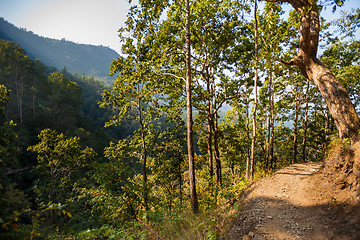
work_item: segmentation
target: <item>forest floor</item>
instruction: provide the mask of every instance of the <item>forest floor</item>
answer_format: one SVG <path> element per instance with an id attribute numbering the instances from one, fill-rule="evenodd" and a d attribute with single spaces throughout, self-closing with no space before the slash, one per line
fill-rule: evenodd
<path id="1" fill-rule="evenodd" d="M 351 188 L 344 188 L 339 182 L 331 181 L 331 177 L 324 172 L 322 162 L 308 162 L 310 163 L 296 164 L 280 170 L 273 175 L 253 183 L 250 187 L 246 189 L 239 204 L 244 205 L 231 229 L 226 235 L 226 239 L 257 240 L 269 239 L 284 240 L 326 240 L 330 239 L 347 240 L 360 239 L 360 208 L 359 204 L 355 204 L 356 200 L 356 195 Z"/>

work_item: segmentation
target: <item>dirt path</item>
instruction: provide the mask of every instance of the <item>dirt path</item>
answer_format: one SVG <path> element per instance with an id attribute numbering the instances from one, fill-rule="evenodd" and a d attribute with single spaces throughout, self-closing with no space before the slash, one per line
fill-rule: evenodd
<path id="1" fill-rule="evenodd" d="M 344 215 L 345 207 L 338 203 L 337 196 L 339 192 L 336 187 L 329 184 L 325 176 L 318 173 L 322 167 L 322 163 L 308 163 L 304 164 L 296 164 L 281 170 L 272 176 L 258 181 L 245 191 L 244 197 L 245 205 L 240 213 L 236 223 L 227 235 L 227 239 L 249 239 L 264 240 L 262 239 L 291 240 L 296 239 L 303 240 L 342 239 L 340 240 L 360 239 L 358 235 L 358 231 L 353 229 L 360 229 L 359 221 L 353 222 L 350 219 L 339 217 Z"/>

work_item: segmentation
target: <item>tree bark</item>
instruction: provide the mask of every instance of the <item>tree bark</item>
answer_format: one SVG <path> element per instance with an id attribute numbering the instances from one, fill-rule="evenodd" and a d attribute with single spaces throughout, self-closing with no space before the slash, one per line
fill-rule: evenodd
<path id="1" fill-rule="evenodd" d="M 209 175 L 212 180 L 214 174 L 213 173 L 213 161 L 212 144 L 212 140 L 213 136 L 211 124 L 210 120 L 208 119 L 208 130 L 207 143 L 208 157 L 209 171 Z M 211 118 L 210 115 L 208 118 Z"/>
<path id="2" fill-rule="evenodd" d="M 250 130 L 249 123 L 250 125 L 249 116 L 249 105 L 247 101 L 246 106 L 246 128 L 247 138 L 250 139 Z M 246 171 L 245 175 L 246 179 L 249 179 L 249 172 L 250 156 L 251 155 L 250 150 L 251 150 L 250 147 L 247 147 L 246 165 L 246 167 L 245 171 Z"/>
<path id="3" fill-rule="evenodd" d="M 142 151 L 141 159 L 143 163 L 143 192 L 144 204 L 146 212 L 147 214 L 148 210 L 148 195 L 147 176 L 147 150 L 145 136 L 145 132 L 143 120 L 142 118 L 141 105 L 140 99 L 139 98 L 137 99 L 138 115 L 139 122 L 141 129 Z M 140 87 L 138 83 L 138 92 L 140 92 Z"/>
<path id="4" fill-rule="evenodd" d="M 275 134 L 274 127 L 275 118 L 274 111 L 274 101 L 275 97 L 274 84 L 274 80 L 273 78 L 274 74 L 273 70 L 271 70 L 270 77 L 271 81 L 270 82 L 271 86 L 270 91 L 271 98 L 270 107 L 270 128 L 269 126 L 270 132 L 269 152 L 270 168 L 273 169 L 275 164 L 274 161 L 274 132 Z"/>
<path id="5" fill-rule="evenodd" d="M 298 144 L 297 146 L 298 128 L 298 115 L 299 109 L 298 104 L 299 106 L 298 95 L 298 87 L 296 87 L 295 92 L 295 109 L 294 126 L 294 132 L 293 149 L 293 155 L 292 164 L 296 163 L 297 161 L 297 155 L 298 149 L 297 151 Z"/>
<path id="6" fill-rule="evenodd" d="M 328 107 L 330 112 L 334 119 L 337 127 L 340 138 L 348 138 L 353 139 L 357 138 L 360 127 L 360 120 L 344 86 L 340 83 L 330 70 L 317 59 L 311 59 L 309 66 L 305 69 L 309 79 L 313 81 L 319 89 Z"/>
<path id="7" fill-rule="evenodd" d="M 257 131 L 256 124 L 257 101 L 257 88 L 258 74 L 257 70 L 258 58 L 258 41 L 257 36 L 258 32 L 257 11 L 257 0 L 255 0 L 254 19 L 255 17 L 255 66 L 254 87 L 254 96 L 253 117 L 253 133 L 251 149 L 250 170 L 250 180 L 253 180 L 255 164 L 255 153 L 256 135 Z"/>
<path id="8" fill-rule="evenodd" d="M 213 121 L 214 121 L 212 115 L 213 112 L 212 103 L 209 96 L 209 98 L 207 100 L 207 112 L 208 124 L 207 128 L 208 132 L 207 141 L 208 159 L 209 167 L 209 172 L 211 184 L 212 184 L 213 174 L 214 176 L 213 169 L 213 158 L 212 145 L 213 133 L 212 129 Z M 210 97 L 211 94 L 210 83 L 211 82 L 207 81 L 207 91 Z"/>
<path id="9" fill-rule="evenodd" d="M 185 0 L 186 16 L 186 89 L 187 111 L 187 145 L 188 149 L 189 169 L 189 180 L 191 200 L 191 204 L 193 213 L 198 213 L 199 210 L 196 190 L 195 175 L 194 159 L 193 138 L 193 132 L 192 127 L 193 123 L 192 116 L 192 100 L 191 93 L 192 89 L 191 68 L 191 53 L 190 30 L 190 7 L 189 0 Z"/>
<path id="10" fill-rule="evenodd" d="M 219 133 L 217 115 L 217 110 L 216 99 L 214 99 L 212 104 L 214 111 L 213 109 L 211 117 L 212 119 L 212 126 L 213 138 L 214 150 L 214 154 L 216 170 L 216 184 L 219 186 L 223 185 L 222 184 L 222 172 L 221 167 L 220 154 L 218 144 Z M 215 83 L 214 79 L 212 79 L 211 86 L 211 95 L 215 96 Z"/>
<path id="11" fill-rule="evenodd" d="M 336 124 L 340 138 L 344 138 L 357 139 L 359 128 L 360 130 L 360 120 L 351 101 L 345 88 L 338 80 L 328 67 L 327 67 L 316 57 L 318 47 L 320 26 L 319 17 L 319 6 L 311 0 L 265 0 L 269 2 L 289 2 L 300 15 L 300 38 L 298 54 L 289 62 L 282 62 L 290 65 L 294 65 L 298 66 L 302 74 L 316 85 L 320 91 Z"/>
<path id="12" fill-rule="evenodd" d="M 182 208 L 182 198 L 183 200 L 182 193 L 182 176 L 181 165 L 182 159 L 183 158 L 179 157 L 178 170 L 179 186 L 179 195 L 180 205 Z"/>
<path id="13" fill-rule="evenodd" d="M 222 173 L 221 166 L 220 155 L 218 146 L 218 142 L 219 132 L 217 120 L 217 115 L 215 112 L 214 117 L 214 121 L 213 125 L 214 129 L 214 151 L 215 155 L 216 171 L 216 182 L 220 187 L 222 184 Z"/>
<path id="14" fill-rule="evenodd" d="M 305 100 L 305 114 L 303 122 L 303 131 L 302 148 L 302 161 L 305 162 L 306 160 L 306 146 L 307 134 L 308 116 L 308 109 L 309 97 L 309 93 L 310 81 L 307 81 L 306 93 Z"/>
<path id="15" fill-rule="evenodd" d="M 270 144 L 270 114 L 268 114 L 266 115 L 265 126 L 266 130 L 267 128 L 267 133 L 266 133 L 264 141 L 265 149 L 265 169 L 268 170 L 269 170 L 269 162 Z M 266 112 L 269 112 L 269 108 L 268 109 L 267 107 Z M 270 101 L 270 95 L 269 97 L 269 103 Z"/>

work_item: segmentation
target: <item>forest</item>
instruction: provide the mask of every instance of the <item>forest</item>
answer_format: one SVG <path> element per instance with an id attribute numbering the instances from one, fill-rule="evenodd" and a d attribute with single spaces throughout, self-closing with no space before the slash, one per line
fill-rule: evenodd
<path id="1" fill-rule="evenodd" d="M 311 1 L 302 1 L 305 5 L 300 7 L 296 0 L 288 0 L 292 7 L 285 11 L 277 1 L 262 2 L 229 0 L 179 1 L 151 1 L 143 0 L 130 8 L 125 27 L 119 30 L 123 48 L 122 55 L 114 59 L 109 67 L 110 75 L 117 77 L 111 86 L 98 81 L 94 77 L 70 73 L 67 68 L 57 69 L 30 58 L 22 47 L 11 41 L 0 39 L 0 239 L 221 239 L 241 206 L 235 204 L 243 190 L 254 181 L 293 163 L 321 161 L 330 142 L 340 138 L 350 142 L 357 139 L 360 123 L 358 115 L 360 104 L 360 42 L 356 34 L 360 24 L 360 11 L 343 12 L 341 18 L 331 21 L 321 17 L 321 12 L 327 8 L 337 12 L 343 1 L 326 1 L 322 4 Z M 326 79 L 316 76 L 325 70 Z M 329 90 L 327 81 L 338 87 Z"/>

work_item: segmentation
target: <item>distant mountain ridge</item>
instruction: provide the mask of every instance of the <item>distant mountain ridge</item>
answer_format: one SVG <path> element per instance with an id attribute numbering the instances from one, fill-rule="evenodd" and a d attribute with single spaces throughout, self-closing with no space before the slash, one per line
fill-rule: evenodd
<path id="1" fill-rule="evenodd" d="M 84 74 L 87 76 L 110 79 L 109 72 L 112 59 L 119 56 L 117 52 L 108 47 L 83 44 L 77 44 L 73 42 L 64 40 L 59 40 L 42 37 L 32 32 L 21 29 L 8 22 L 4 18 L 0 18 L 0 39 L 12 41 L 24 48 L 27 54 L 34 59 L 38 59 L 46 65 L 49 66 L 53 66 L 61 70 L 65 66 L 68 71 L 72 73 Z"/>

